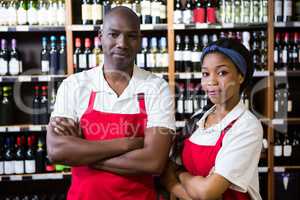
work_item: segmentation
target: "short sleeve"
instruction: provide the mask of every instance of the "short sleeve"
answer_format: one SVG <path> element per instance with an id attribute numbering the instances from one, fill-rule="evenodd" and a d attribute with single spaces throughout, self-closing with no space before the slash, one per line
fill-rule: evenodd
<path id="1" fill-rule="evenodd" d="M 263 129 L 261 123 L 256 119 L 251 119 L 249 120 L 237 121 L 231 129 L 227 133 L 224 137 L 221 148 L 216 158 L 215 167 L 215 173 L 216 173 L 222 176 L 232 183 L 231 188 L 238 191 L 246 192 L 249 187 L 253 178 L 257 172 L 258 164 L 260 156 L 262 145 Z"/>
<path id="2" fill-rule="evenodd" d="M 68 78 L 62 82 L 58 89 L 57 93 L 53 112 L 51 113 L 51 117 L 64 117 L 74 119 L 72 120 L 77 121 L 76 108 L 76 99 L 75 95 L 76 85 L 77 85 L 71 77 Z"/>
<path id="3" fill-rule="evenodd" d="M 166 81 L 162 79 L 159 84 L 158 84 L 156 89 L 152 87 L 152 93 L 147 96 L 146 95 L 147 107 L 146 106 L 148 118 L 147 127 L 147 128 L 154 127 L 161 127 L 168 128 L 174 131 L 175 131 L 175 125 L 174 104 L 174 100 L 170 92 L 169 86 Z"/>

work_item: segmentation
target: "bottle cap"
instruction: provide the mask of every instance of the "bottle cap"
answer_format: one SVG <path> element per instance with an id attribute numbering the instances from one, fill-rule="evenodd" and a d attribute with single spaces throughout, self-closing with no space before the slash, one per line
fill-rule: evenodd
<path id="1" fill-rule="evenodd" d="M 160 48 L 166 48 L 167 46 L 167 42 L 165 37 L 161 37 L 160 42 Z"/>
<path id="2" fill-rule="evenodd" d="M 193 38 L 194 44 L 199 44 L 199 36 L 198 35 L 194 35 Z"/>
<path id="3" fill-rule="evenodd" d="M 56 37 L 55 36 L 51 36 L 50 38 L 51 42 L 55 42 L 56 41 Z"/>
<path id="4" fill-rule="evenodd" d="M 60 36 L 60 40 L 63 41 L 67 40 L 66 39 L 65 36 Z"/>
<path id="5" fill-rule="evenodd" d="M 91 42 L 89 38 L 85 38 L 85 46 L 86 48 L 90 48 L 91 46 Z"/>
<path id="6" fill-rule="evenodd" d="M 13 38 L 11 42 L 12 48 L 16 48 L 17 44 L 17 42 L 15 38 Z"/>
<path id="7" fill-rule="evenodd" d="M 157 47 L 157 38 L 156 37 L 152 37 L 151 40 L 151 47 Z"/>
<path id="8" fill-rule="evenodd" d="M 147 48 L 148 46 L 148 38 L 147 37 L 143 37 L 142 40 L 142 48 Z"/>
<path id="9" fill-rule="evenodd" d="M 76 38 L 75 41 L 75 46 L 76 48 L 80 48 L 81 46 L 81 39 L 80 38 Z"/>
<path id="10" fill-rule="evenodd" d="M 95 37 L 94 40 L 94 45 L 95 47 L 99 47 L 100 45 L 100 38 L 99 37 Z"/>

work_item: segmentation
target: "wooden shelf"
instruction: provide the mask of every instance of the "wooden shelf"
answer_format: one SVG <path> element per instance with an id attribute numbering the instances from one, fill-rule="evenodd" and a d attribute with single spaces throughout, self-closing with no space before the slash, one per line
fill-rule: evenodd
<path id="1" fill-rule="evenodd" d="M 299 28 L 300 26 L 300 21 L 294 21 L 292 22 L 275 22 L 274 25 L 275 28 Z"/>
<path id="2" fill-rule="evenodd" d="M 68 26 L 68 30 L 75 31 L 100 31 L 98 30 L 102 29 L 103 25 L 87 25 L 73 24 L 75 25 Z M 150 31 L 163 30 L 167 30 L 168 28 L 167 24 L 141 24 L 140 27 L 141 31 Z"/>
<path id="3" fill-rule="evenodd" d="M 18 76 L 0 76 L 0 82 L 47 82 L 51 81 L 62 80 L 66 78 L 68 76 L 66 75 L 20 75 Z"/>
<path id="4" fill-rule="evenodd" d="M 11 125 L 7 126 L 0 126 L 0 133 L 11 132 L 35 132 L 46 131 L 46 129 L 47 125 Z"/>
<path id="5" fill-rule="evenodd" d="M 186 30 L 211 29 L 252 29 L 263 28 L 267 28 L 267 24 L 265 23 L 261 23 L 245 24 L 223 23 L 225 24 L 211 24 L 204 23 L 200 24 L 173 24 L 174 31 L 175 30 Z"/>
<path id="6" fill-rule="evenodd" d="M 64 32 L 65 30 L 65 26 L 48 26 L 30 25 L 22 25 L 18 26 L 0 26 L 0 32 Z"/>
<path id="7" fill-rule="evenodd" d="M 300 75 L 300 71 L 296 70 L 298 71 L 291 71 L 277 70 L 279 71 L 274 71 L 275 78 L 276 77 L 288 77 L 286 76 L 291 77 L 299 77 Z"/>
<path id="8" fill-rule="evenodd" d="M 60 180 L 68 178 L 72 177 L 71 176 L 71 172 L 58 172 L 54 173 L 48 173 L 34 174 L 30 174 L 12 175 L 1 175 L 0 178 L 0 182 L 9 181 L 20 181 L 37 180 Z"/>
<path id="9" fill-rule="evenodd" d="M 273 119 L 272 122 L 273 125 L 277 125 L 292 124 L 300 124 L 300 118 L 292 118 L 282 119 L 276 118 L 278 119 Z"/>

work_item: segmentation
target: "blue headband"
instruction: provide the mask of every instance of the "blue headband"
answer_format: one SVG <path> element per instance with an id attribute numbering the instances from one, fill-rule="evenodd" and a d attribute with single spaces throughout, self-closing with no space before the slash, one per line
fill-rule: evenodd
<path id="1" fill-rule="evenodd" d="M 230 58 L 231 60 L 236 66 L 240 71 L 245 78 L 247 71 L 247 64 L 245 60 L 242 55 L 237 52 L 234 50 L 217 46 L 218 45 L 213 45 L 206 47 L 203 51 L 201 58 L 202 63 L 204 58 L 208 53 L 217 52 L 219 52 Z"/>

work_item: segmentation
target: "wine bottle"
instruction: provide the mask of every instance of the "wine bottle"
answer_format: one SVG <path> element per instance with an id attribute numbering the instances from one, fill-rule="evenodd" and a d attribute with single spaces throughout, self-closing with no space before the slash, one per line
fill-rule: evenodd
<path id="1" fill-rule="evenodd" d="M 42 137 L 39 137 L 37 146 L 36 155 L 36 172 L 39 173 L 43 173 L 45 170 L 45 158 L 46 154 L 44 141 L 43 141 Z"/>
<path id="2" fill-rule="evenodd" d="M 191 53 L 192 53 L 190 45 L 190 41 L 189 36 L 186 35 L 184 39 L 185 43 L 185 46 L 183 52 L 183 71 L 186 72 L 191 72 L 193 71 L 192 67 L 191 58 Z"/>
<path id="3" fill-rule="evenodd" d="M 167 11 L 166 0 L 161 0 L 160 9 L 160 23 L 167 23 Z"/>
<path id="4" fill-rule="evenodd" d="M 0 135 L 0 175 L 4 174 L 4 136 L 2 135 Z M 0 90 L 2 89 L 1 87 Z"/>
<path id="5" fill-rule="evenodd" d="M 1 111 L 0 114 L 0 125 L 12 125 L 14 120 L 14 105 L 13 101 L 11 97 L 12 96 L 11 94 L 12 88 L 9 86 L 4 86 L 2 89 L 2 100 L 0 104 Z"/>
<path id="6" fill-rule="evenodd" d="M 0 75 L 6 75 L 8 74 L 9 58 L 9 53 L 7 47 L 7 43 L 5 39 L 2 39 L 1 42 L 0 60 Z"/>
<path id="7" fill-rule="evenodd" d="M 61 36 L 60 38 L 60 42 L 59 57 L 59 63 L 58 67 L 57 74 L 62 74 L 62 75 L 66 73 L 67 65 L 67 58 L 65 46 L 66 46 L 66 40 L 65 36 Z"/>
<path id="8" fill-rule="evenodd" d="M 294 1 L 290 0 L 283 0 L 283 4 L 284 2 L 283 6 L 284 10 L 283 8 L 283 21 L 286 22 L 292 21 L 292 5 L 293 7 L 292 2 Z"/>
<path id="9" fill-rule="evenodd" d="M 20 25 L 26 25 L 28 22 L 27 9 L 28 11 L 27 1 L 25 0 L 20 0 L 19 2 L 19 6 L 17 12 L 17 17 L 19 26 Z"/>
<path id="10" fill-rule="evenodd" d="M 47 75 L 45 74 L 49 74 L 50 68 L 50 56 L 49 52 L 47 48 L 47 38 L 45 37 L 42 38 L 42 42 L 41 59 L 41 70 L 42 74 Z"/>
<path id="11" fill-rule="evenodd" d="M 174 14 L 174 16 L 173 20 L 174 24 L 179 24 L 183 22 L 183 13 L 182 9 L 181 2 L 180 0 L 176 0 L 175 8 L 174 12 L 173 16 Z"/>
<path id="12" fill-rule="evenodd" d="M 40 101 L 39 90 L 39 86 L 37 85 L 35 86 L 34 87 L 34 94 L 32 104 L 32 122 L 35 126 L 36 125 L 40 123 L 39 117 L 40 115 L 39 111 L 40 113 Z"/>
<path id="13" fill-rule="evenodd" d="M 66 14 L 65 13 L 66 8 L 65 7 L 65 0 L 58 0 L 57 9 L 57 25 L 61 25 L 61 26 L 65 25 Z"/>
<path id="14" fill-rule="evenodd" d="M 233 3 L 233 19 L 234 23 L 241 23 L 242 20 L 241 19 L 242 14 L 241 16 L 242 5 L 241 0 L 234 0 Z"/>
<path id="15" fill-rule="evenodd" d="M 132 10 L 136 13 L 140 20 L 140 23 L 142 19 L 141 18 L 141 5 L 140 0 L 134 0 L 134 1 L 132 5 Z"/>
<path id="16" fill-rule="evenodd" d="M 192 0 L 187 0 L 186 6 L 184 10 L 183 11 L 183 23 L 186 24 L 192 24 L 193 22 L 193 14 L 192 10 L 193 10 Z"/>
<path id="17" fill-rule="evenodd" d="M 58 14 L 58 5 L 57 0 L 50 0 L 49 9 L 48 7 L 49 11 L 48 13 L 49 15 L 48 17 L 49 25 L 57 25 L 58 23 L 57 12 Z"/>
<path id="18" fill-rule="evenodd" d="M 59 55 L 56 45 L 56 38 L 55 36 L 51 36 L 50 39 L 51 43 L 50 44 L 51 46 L 49 54 L 50 56 L 49 68 L 50 74 L 55 75 L 53 74 L 57 74 L 59 67 Z"/>
<path id="19" fill-rule="evenodd" d="M 84 69 L 88 69 L 92 68 L 92 57 L 93 55 L 91 49 L 91 42 L 89 38 L 85 38 L 85 44 L 84 59 L 84 65 L 85 63 Z"/>
<path id="20" fill-rule="evenodd" d="M 103 8 L 102 1 L 98 0 L 93 0 L 92 11 L 92 15 L 93 23 L 94 25 L 99 24 L 101 24 L 103 20 Z"/>
<path id="21" fill-rule="evenodd" d="M 16 39 L 12 39 L 11 44 L 10 58 L 9 65 L 9 71 L 10 75 L 17 75 L 21 73 L 22 73 L 22 61 L 20 57 L 20 54 L 17 49 L 17 43 Z"/>
<path id="22" fill-rule="evenodd" d="M 25 157 L 24 140 L 24 136 L 18 136 L 16 141 L 15 156 L 15 173 L 18 174 L 23 174 L 25 170 L 25 163 L 24 161 Z"/>
<path id="23" fill-rule="evenodd" d="M 48 19 L 47 21 L 48 16 L 47 13 L 48 15 L 47 5 L 45 1 L 43 0 L 39 0 L 38 4 L 37 8 L 38 7 L 37 13 L 38 17 L 38 24 L 41 25 L 48 25 Z"/>
<path id="24" fill-rule="evenodd" d="M 207 13 L 206 16 L 206 22 L 210 24 L 215 24 L 217 22 L 216 15 L 216 6 L 212 0 L 208 0 L 207 4 L 206 13 Z M 239 12 L 240 12 L 240 11 L 241 10 L 237 11 L 237 9 L 235 13 Z M 239 13 L 239 17 L 240 15 L 240 13 Z"/>
<path id="25" fill-rule="evenodd" d="M 92 16 L 92 4 L 90 0 L 82 0 L 81 10 L 82 14 L 82 24 L 87 25 L 87 24 L 91 24 L 93 23 Z"/>
<path id="26" fill-rule="evenodd" d="M 142 47 L 141 52 L 137 54 L 136 62 L 137 66 L 143 69 L 147 69 L 147 64 L 146 60 L 147 61 L 146 57 L 148 50 L 148 39 L 147 37 L 143 37 L 142 40 Z"/>
<path id="27" fill-rule="evenodd" d="M 176 103 L 176 105 L 177 119 L 175 120 L 183 120 L 184 118 L 184 85 L 183 83 L 179 83 L 178 88 L 179 86 L 178 93 L 179 93 L 178 96 Z"/>
<path id="28" fill-rule="evenodd" d="M 75 70 L 73 71 L 78 72 L 79 72 L 83 69 L 81 68 L 83 56 L 82 55 L 81 46 L 81 42 L 80 38 L 76 38 L 75 41 L 75 49 L 76 47 L 73 58 L 74 60 L 74 66 Z"/>
<path id="29" fill-rule="evenodd" d="M 4 150 L 4 174 L 10 175 L 8 174 L 14 174 L 15 172 L 15 158 L 14 153 L 13 140 L 11 136 L 7 136 L 5 141 Z"/>
<path id="30" fill-rule="evenodd" d="M 202 1 L 203 0 L 196 0 L 195 3 L 195 7 L 193 11 L 194 19 L 194 23 L 205 23 L 205 10 L 204 5 Z"/>
<path id="31" fill-rule="evenodd" d="M 104 0 L 103 3 L 103 16 L 104 16 L 110 11 L 111 7 L 111 5 L 110 0 Z"/>
<path id="32" fill-rule="evenodd" d="M 199 42 L 199 38 L 198 35 L 194 35 L 193 38 L 194 42 L 193 40 L 194 45 L 193 50 L 191 54 L 191 56 L 192 68 L 194 72 L 200 72 L 201 70 L 201 58 L 202 52 L 200 48 Z"/>
<path id="33" fill-rule="evenodd" d="M 11 26 L 16 26 L 17 24 L 17 1 L 13 0 L 9 2 L 7 12 L 8 10 L 8 16 L 5 17 L 8 17 L 8 24 Z"/>
<path id="34" fill-rule="evenodd" d="M 47 95 L 49 93 L 47 92 L 48 88 L 47 86 L 43 86 L 41 87 L 42 91 L 40 99 L 40 109 L 39 124 L 48 124 L 49 120 L 49 103 Z"/>
<path id="35" fill-rule="evenodd" d="M 159 42 L 159 51 L 156 55 L 156 66 L 160 69 L 157 69 L 161 72 L 167 72 L 168 66 L 168 56 L 167 45 L 167 41 L 165 37 L 161 37 L 160 41 Z"/>
<path id="36" fill-rule="evenodd" d="M 32 136 L 28 136 L 27 139 L 27 150 L 25 154 L 25 173 L 36 173 L 36 168 L 35 153 L 33 137 Z"/>
<path id="37" fill-rule="evenodd" d="M 29 25 L 37 25 L 38 23 L 38 16 L 37 5 L 37 1 L 35 0 L 29 0 L 28 7 L 27 16 L 28 14 L 28 21 Z"/>
<path id="38" fill-rule="evenodd" d="M 161 2 L 158 0 L 153 0 L 151 3 L 151 10 L 150 8 L 151 12 L 152 20 L 152 24 L 159 24 L 160 22 L 160 8 Z"/>
<path id="39" fill-rule="evenodd" d="M 277 22 L 282 22 L 283 20 L 283 0 L 275 0 L 275 6 L 274 4 L 275 11 L 274 15 L 276 23 Z"/>
<path id="40" fill-rule="evenodd" d="M 154 37 L 152 37 L 150 43 L 150 48 L 147 54 L 147 68 L 152 71 L 154 71 L 156 66 L 156 55 L 158 51 L 157 48 L 157 39 Z"/>
<path id="41" fill-rule="evenodd" d="M 249 23 L 250 21 L 251 5 L 250 0 L 245 0 L 241 1 L 241 22 L 244 23 Z"/>
<path id="42" fill-rule="evenodd" d="M 178 72 L 183 72 L 183 51 L 181 41 L 181 37 L 180 35 L 176 35 L 176 44 L 174 53 L 175 67 L 175 71 Z"/>
<path id="43" fill-rule="evenodd" d="M 150 24 L 152 23 L 151 10 L 151 1 L 149 0 L 141 0 L 141 17 L 142 19 L 141 24 Z"/>
<path id="44" fill-rule="evenodd" d="M 225 19 L 225 23 L 233 23 L 233 1 L 229 0 L 226 0 L 225 3 L 225 17 L 226 15 Z"/>
<path id="45" fill-rule="evenodd" d="M 94 48 L 92 52 L 92 56 L 91 63 L 92 61 L 91 67 L 95 67 L 100 66 L 100 65 L 103 61 L 103 55 L 100 45 L 100 41 L 99 37 L 95 37 L 94 40 Z"/>

